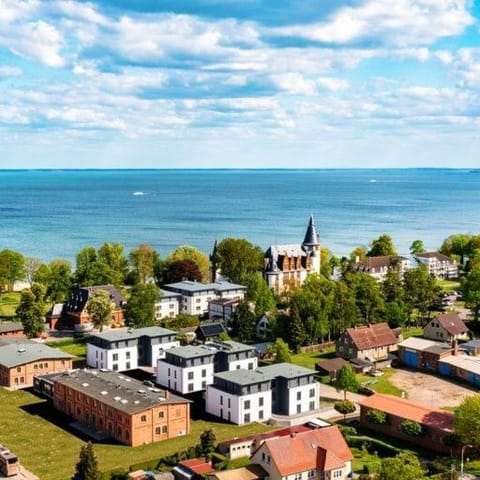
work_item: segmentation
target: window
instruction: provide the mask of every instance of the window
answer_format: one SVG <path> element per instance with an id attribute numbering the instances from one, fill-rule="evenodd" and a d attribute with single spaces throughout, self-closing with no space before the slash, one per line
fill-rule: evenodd
<path id="1" fill-rule="evenodd" d="M 113 362 L 114 361 L 118 361 L 118 353 L 114 353 L 112 357 Z"/>
<path id="2" fill-rule="evenodd" d="M 147 417 L 146 415 L 142 415 L 140 419 L 142 423 L 145 423 L 147 421 Z"/>
<path id="3" fill-rule="evenodd" d="M 194 376 L 194 372 L 192 371 L 190 372 L 188 372 L 188 380 L 193 380 Z"/>
<path id="4" fill-rule="evenodd" d="M 246 409 L 250 409 L 250 400 L 245 400 L 244 403 L 244 408 Z"/>
<path id="5" fill-rule="evenodd" d="M 310 398 L 314 398 L 315 396 L 315 389 L 313 388 L 309 390 L 309 396 Z"/>

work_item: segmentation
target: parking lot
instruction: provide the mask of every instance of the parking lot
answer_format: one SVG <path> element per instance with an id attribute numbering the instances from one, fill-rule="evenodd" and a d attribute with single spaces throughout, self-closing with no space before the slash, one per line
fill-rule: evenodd
<path id="1" fill-rule="evenodd" d="M 406 392 L 406 397 L 411 400 L 419 402 L 432 407 L 441 408 L 458 406 L 466 396 L 470 396 L 478 391 L 474 389 L 448 380 L 424 373 L 404 370 L 399 369 L 395 369 L 393 374 L 390 378 L 391 383 Z"/>

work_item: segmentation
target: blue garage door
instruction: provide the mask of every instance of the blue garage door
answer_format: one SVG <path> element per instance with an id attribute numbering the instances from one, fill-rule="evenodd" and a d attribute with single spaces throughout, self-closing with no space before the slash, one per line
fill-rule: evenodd
<path id="1" fill-rule="evenodd" d="M 417 352 L 409 351 L 405 351 L 404 354 L 404 362 L 406 366 L 413 368 L 417 368 L 418 363 L 417 360 Z"/>

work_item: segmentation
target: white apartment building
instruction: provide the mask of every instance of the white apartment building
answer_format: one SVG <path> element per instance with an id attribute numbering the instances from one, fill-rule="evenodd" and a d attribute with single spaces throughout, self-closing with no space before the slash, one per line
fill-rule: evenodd
<path id="1" fill-rule="evenodd" d="M 181 344 L 176 339 L 176 332 L 163 328 L 154 326 L 137 329 L 117 329 L 91 335 L 87 343 L 87 365 L 93 368 L 120 371 L 134 369 L 141 365 L 156 366 L 158 358 L 165 358 L 165 353 L 168 349 L 177 347 Z"/>
<path id="2" fill-rule="evenodd" d="M 184 281 L 170 284 L 163 285 L 164 290 L 176 293 L 181 295 L 179 306 L 179 313 L 184 313 L 190 315 L 204 315 L 209 313 L 209 301 L 220 299 L 233 299 L 237 298 L 240 300 L 244 299 L 246 288 L 244 286 L 224 281 L 219 281 L 211 283 L 205 284 L 193 281 Z"/>
<path id="3" fill-rule="evenodd" d="M 272 410 L 272 403 L 271 380 L 261 373 L 254 370 L 234 370 L 234 371 L 215 373 L 213 384 L 207 386 L 206 395 L 206 405 L 205 407 L 207 412 L 220 418 L 239 425 L 257 421 L 262 422 L 271 418 Z"/>
<path id="4" fill-rule="evenodd" d="M 166 351 L 165 359 L 158 360 L 157 367 L 157 375 L 156 380 L 158 384 L 180 393 L 185 394 L 205 390 L 207 386 L 213 382 L 214 364 L 214 359 L 215 351 L 203 345 L 201 346 L 184 346 L 171 349 Z"/>
<path id="5" fill-rule="evenodd" d="M 160 320 L 164 318 L 173 318 L 177 316 L 179 312 L 179 308 L 182 297 L 181 294 L 170 291 L 165 290 L 161 289 L 161 298 L 155 304 L 155 319 Z"/>

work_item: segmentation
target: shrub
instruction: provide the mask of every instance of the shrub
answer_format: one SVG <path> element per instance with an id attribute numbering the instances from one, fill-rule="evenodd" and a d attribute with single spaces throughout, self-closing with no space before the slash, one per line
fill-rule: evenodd
<path id="1" fill-rule="evenodd" d="M 400 425 L 400 430 L 406 435 L 414 437 L 417 437 L 423 434 L 423 429 L 422 425 L 416 422 L 409 420 L 404 420 Z"/>
<path id="2" fill-rule="evenodd" d="M 377 424 L 382 425 L 387 423 L 387 414 L 384 412 L 379 410 L 373 409 L 369 409 L 366 414 L 366 417 L 369 422 Z"/>

